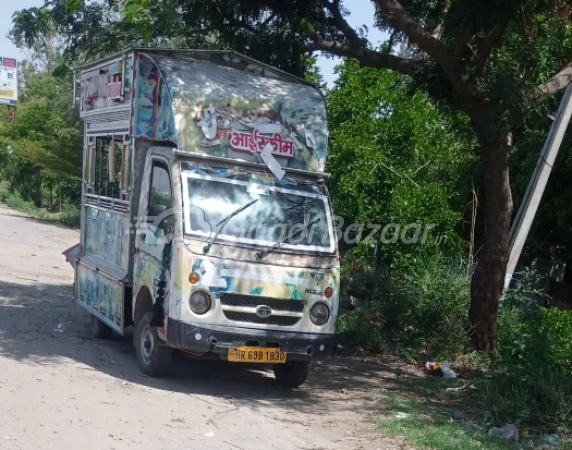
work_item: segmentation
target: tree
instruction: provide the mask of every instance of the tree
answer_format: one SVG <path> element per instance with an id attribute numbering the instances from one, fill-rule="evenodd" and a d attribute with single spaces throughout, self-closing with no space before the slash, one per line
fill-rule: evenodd
<path id="1" fill-rule="evenodd" d="M 42 38 L 54 28 L 62 37 L 70 55 L 76 60 L 104 56 L 127 47 L 151 47 L 217 49 L 233 49 L 303 78 L 313 62 L 308 57 L 304 42 L 295 35 L 297 28 L 290 25 L 290 17 L 276 14 L 264 8 L 259 10 L 257 6 L 244 4 L 246 9 L 242 10 L 239 2 L 163 0 L 159 2 L 144 0 L 108 0 L 100 2 L 85 0 L 46 0 L 46 6 L 22 10 L 14 15 L 12 36 L 30 48 L 37 47 Z"/>
<path id="2" fill-rule="evenodd" d="M 18 120 L 13 124 L 8 122 L 4 114 L 0 119 L 0 178 L 8 180 L 11 190 L 19 192 L 25 200 L 33 200 L 37 207 L 42 206 L 42 186 L 47 185 L 50 195 L 56 183 L 63 198 L 62 190 L 80 180 L 81 174 L 83 135 L 81 122 L 72 102 L 73 82 L 71 71 L 65 69 L 65 59 L 56 34 L 52 32 L 41 37 L 42 44 L 30 49 L 33 62 L 25 60 L 20 63 L 19 70 L 20 95 L 18 109 Z M 68 199 L 77 200 L 78 195 L 68 195 Z M 23 43 L 14 37 L 15 44 L 19 46 Z"/>
<path id="3" fill-rule="evenodd" d="M 372 0 L 376 11 L 376 26 L 391 35 L 386 49 L 374 49 L 368 44 L 366 28 L 352 28 L 346 19 L 349 12 L 340 0 L 292 0 L 288 2 L 273 0 L 167 0 L 160 2 L 129 0 L 122 2 L 117 17 L 111 17 L 109 6 L 118 4 L 111 0 L 106 5 L 78 0 L 52 0 L 46 9 L 26 10 L 15 17 L 16 31 L 32 42 L 42 26 L 42 16 L 50 13 L 72 48 L 85 49 L 101 44 L 106 50 L 114 37 L 124 43 L 138 35 L 147 42 L 178 38 L 191 45 L 215 37 L 218 44 L 229 46 L 297 74 L 303 74 L 302 54 L 306 49 L 356 59 L 362 66 L 395 71 L 410 77 L 416 88 L 425 91 L 445 108 L 463 112 L 469 119 L 478 143 L 486 202 L 484 235 L 479 260 L 472 280 L 470 316 L 473 342 L 478 349 L 489 350 L 495 347 L 498 305 L 503 288 L 509 249 L 508 239 L 513 206 L 509 178 L 509 156 L 514 137 L 522 124 L 527 112 L 564 88 L 572 75 L 571 49 L 572 45 L 571 8 L 567 0 L 438 0 L 431 2 L 415 0 Z"/>
<path id="4" fill-rule="evenodd" d="M 15 124 L 8 123 L 5 115 L 0 120 L 0 156 L 3 160 L 0 177 L 9 180 L 12 190 L 18 190 L 25 199 L 32 199 L 37 206 L 41 206 L 41 187 L 44 180 L 54 186 L 57 182 L 61 190 L 61 181 L 79 180 L 81 175 L 82 153 L 82 130 L 79 118 L 72 105 L 72 81 L 68 78 L 55 77 L 44 72 L 37 72 L 32 65 L 24 66 L 23 74 L 25 82 L 18 108 L 18 118 Z"/>
<path id="5" fill-rule="evenodd" d="M 451 248 L 456 254 L 462 245 L 459 235 L 462 213 L 471 192 L 471 176 L 475 171 L 476 155 L 466 151 L 467 147 L 474 146 L 468 122 L 457 113 L 441 112 L 423 92 L 411 93 L 411 84 L 407 78 L 392 71 L 359 67 L 357 61 L 347 59 L 337 69 L 339 78 L 327 95 L 328 112 L 331 129 L 328 168 L 332 175 L 328 183 L 336 214 L 347 219 L 345 223 L 377 224 L 382 226 L 375 237 L 380 242 L 377 249 L 378 260 L 387 265 L 408 266 L 424 255 L 437 252 L 448 254 Z M 420 239 L 413 245 L 406 243 L 418 230 Z M 363 239 L 373 230 L 365 229 L 362 234 Z M 447 244 L 447 248 L 437 242 L 438 237 Z M 405 225 L 406 237 L 405 242 L 401 239 Z"/>

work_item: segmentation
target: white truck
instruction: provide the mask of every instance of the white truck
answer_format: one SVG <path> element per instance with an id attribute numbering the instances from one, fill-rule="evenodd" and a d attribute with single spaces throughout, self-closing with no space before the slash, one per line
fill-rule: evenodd
<path id="1" fill-rule="evenodd" d="M 174 348 L 197 355 L 216 354 L 230 362 L 272 364 L 278 383 L 296 387 L 307 379 L 311 359 L 331 356 L 340 294 L 339 257 L 331 207 L 324 179 L 328 132 L 325 100 L 318 89 L 300 79 L 231 51 L 209 51 L 130 49 L 78 69 L 76 98 L 85 127 L 81 243 L 65 252 L 75 267 L 75 300 L 92 314 L 94 335 L 100 339 L 113 331 L 122 334 L 132 324 L 137 358 L 142 371 L 151 376 L 166 376 Z"/>

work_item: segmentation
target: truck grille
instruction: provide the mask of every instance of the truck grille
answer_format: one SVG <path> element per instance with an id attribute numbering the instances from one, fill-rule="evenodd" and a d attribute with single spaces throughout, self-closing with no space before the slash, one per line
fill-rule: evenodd
<path id="1" fill-rule="evenodd" d="M 300 313 L 304 311 L 306 305 L 306 301 L 300 300 L 285 300 L 273 298 L 257 296 L 228 293 L 220 293 L 220 301 L 221 305 L 245 307 L 251 307 L 255 308 L 260 305 L 265 305 L 270 307 L 274 311 L 279 311 L 296 312 Z"/>
<path id="2" fill-rule="evenodd" d="M 269 317 L 264 319 L 259 317 L 254 313 L 247 313 L 231 311 L 223 311 L 225 316 L 230 320 L 235 321 L 252 323 L 257 324 L 271 325 L 284 326 L 292 326 L 296 324 L 302 318 L 300 317 L 284 316 L 272 315 Z"/>

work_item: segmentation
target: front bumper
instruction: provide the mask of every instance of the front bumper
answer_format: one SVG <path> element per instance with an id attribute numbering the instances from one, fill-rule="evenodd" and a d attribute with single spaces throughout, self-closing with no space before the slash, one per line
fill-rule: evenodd
<path id="1" fill-rule="evenodd" d="M 196 353 L 204 353 L 209 352 L 219 354 L 223 356 L 227 355 L 229 349 L 233 349 L 244 346 L 255 347 L 275 347 L 288 354 L 289 360 L 306 360 L 327 358 L 332 355 L 334 348 L 334 335 L 250 329 L 235 327 L 223 327 L 211 325 L 206 327 L 190 324 L 169 318 L 167 332 L 167 341 L 169 345 L 175 348 Z"/>

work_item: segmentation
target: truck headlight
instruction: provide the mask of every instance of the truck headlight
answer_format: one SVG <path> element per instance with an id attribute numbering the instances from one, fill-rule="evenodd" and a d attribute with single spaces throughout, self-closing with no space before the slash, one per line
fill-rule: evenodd
<path id="1" fill-rule="evenodd" d="M 210 309 L 211 305 L 211 299 L 208 293 L 202 290 L 197 290 L 191 294 L 189 302 L 190 308 L 194 313 L 201 315 L 206 313 Z"/>
<path id="2" fill-rule="evenodd" d="M 310 317 L 313 323 L 319 326 L 324 325 L 328 320 L 330 315 L 330 311 L 328 306 L 325 303 L 319 302 L 313 305 L 310 310 Z"/>

